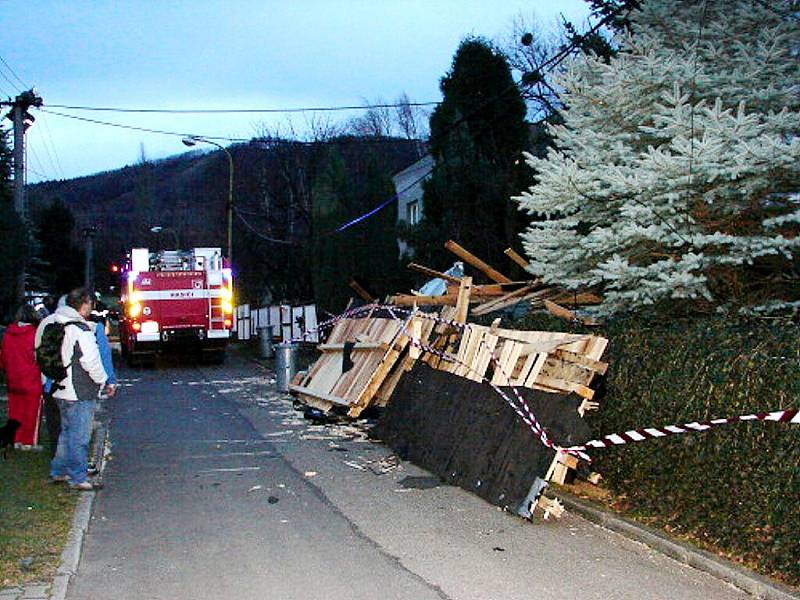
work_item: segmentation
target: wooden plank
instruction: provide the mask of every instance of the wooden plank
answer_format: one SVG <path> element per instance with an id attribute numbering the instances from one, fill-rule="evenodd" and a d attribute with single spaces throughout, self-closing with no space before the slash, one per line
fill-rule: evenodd
<path id="1" fill-rule="evenodd" d="M 545 376 L 539 375 L 534 385 L 534 389 L 541 389 L 545 391 L 556 391 L 562 393 L 574 392 L 580 396 L 587 399 L 592 399 L 594 395 L 594 390 L 583 385 L 563 380 L 551 378 Z"/>
<path id="2" fill-rule="evenodd" d="M 455 306 L 458 300 L 457 296 L 448 294 L 439 296 L 430 296 L 398 294 L 388 298 L 388 303 L 400 306 Z"/>
<path id="3" fill-rule="evenodd" d="M 401 363 L 396 366 L 394 370 L 390 373 L 374 396 L 371 404 L 381 407 L 385 407 L 388 403 L 394 390 L 398 384 L 402 376 L 406 372 L 403 364 Z"/>
<path id="4" fill-rule="evenodd" d="M 500 361 L 499 368 L 496 369 L 492 382 L 498 385 L 511 385 L 511 379 L 513 375 L 513 371 L 519 359 L 522 348 L 522 344 L 515 342 L 511 342 L 510 349 L 504 361 Z"/>
<path id="5" fill-rule="evenodd" d="M 536 355 L 536 361 L 530 372 L 523 385 L 528 388 L 533 388 L 536 381 L 539 376 L 542 369 L 547 359 L 547 353 L 540 353 Z"/>
<path id="6" fill-rule="evenodd" d="M 359 284 L 355 279 L 351 279 L 348 283 L 349 287 L 355 291 L 357 295 L 366 301 L 370 303 L 375 303 L 376 299 Z"/>
<path id="7" fill-rule="evenodd" d="M 482 381 L 486 374 L 489 365 L 492 361 L 492 354 L 497 344 L 499 337 L 488 332 L 483 337 L 483 343 L 481 347 L 477 358 L 473 365 L 473 372 L 467 378 L 476 381 Z"/>
<path id="8" fill-rule="evenodd" d="M 529 375 L 536 363 L 538 355 L 534 353 L 528 355 L 518 376 L 512 379 L 511 385 L 518 386 L 523 386 Z"/>
<path id="9" fill-rule="evenodd" d="M 366 386 L 359 394 L 357 399 L 348 412 L 348 415 L 355 418 L 359 416 L 364 409 L 366 409 L 375 394 L 383 383 L 389 372 L 396 362 L 400 354 L 400 350 L 393 349 L 389 350 L 368 381 Z"/>
<path id="10" fill-rule="evenodd" d="M 580 317 L 577 313 L 549 300 L 543 300 L 544 306 L 547 311 L 554 316 L 561 318 L 569 322 L 578 322 L 585 326 L 596 326 L 600 324 L 598 322 L 588 317 Z"/>
<path id="11" fill-rule="evenodd" d="M 456 311 L 453 320 L 459 323 L 465 324 L 467 320 L 467 316 L 469 311 L 469 303 L 472 285 L 472 277 L 464 277 L 461 281 L 459 292 L 456 304 Z"/>
<path id="12" fill-rule="evenodd" d="M 608 363 L 607 363 L 592 359 L 587 356 L 579 354 L 562 349 L 556 349 L 554 353 L 555 357 L 570 362 L 578 364 L 603 376 L 607 371 L 608 367 Z"/>
<path id="13" fill-rule="evenodd" d="M 324 355 L 317 361 L 321 367 L 317 373 L 306 386 L 306 389 L 321 393 L 330 393 L 334 388 L 336 384 L 342 376 L 342 366 L 341 357 L 333 355 Z"/>
<path id="14" fill-rule="evenodd" d="M 575 363 L 570 362 L 559 359 L 554 356 L 548 356 L 541 371 L 541 376 L 549 377 L 555 379 L 559 379 L 586 386 L 590 385 L 595 375 L 595 372 Z"/>
<path id="15" fill-rule="evenodd" d="M 483 273 L 493 281 L 500 283 L 511 283 L 512 280 L 493 268 L 489 265 L 474 255 L 452 240 L 448 240 L 445 244 L 445 248 L 452 252 L 463 260 Z"/>
<path id="16" fill-rule="evenodd" d="M 485 332 L 481 330 L 469 328 L 472 330 L 469 336 L 469 342 L 467 346 L 466 351 L 461 359 L 459 364 L 454 372 L 455 374 L 469 379 L 475 365 L 476 359 L 482 344 Z"/>
<path id="17" fill-rule="evenodd" d="M 358 342 L 353 345 L 353 350 L 365 350 L 388 349 L 387 345 L 382 342 Z M 346 343 L 338 343 L 336 344 L 321 344 L 317 346 L 317 349 L 322 352 L 343 352 Z"/>
<path id="18" fill-rule="evenodd" d="M 346 399 L 330 394 L 323 393 L 299 386 L 295 385 L 290 385 L 290 390 L 293 391 L 302 396 L 308 396 L 326 401 L 335 404 L 347 406 L 349 403 Z"/>
<path id="19" fill-rule="evenodd" d="M 513 292 L 479 305 L 472 310 L 472 314 L 478 316 L 492 312 L 521 302 L 526 294 L 539 285 L 538 283 L 529 283 L 529 284 Z"/>
<path id="20" fill-rule="evenodd" d="M 514 250 L 511 248 L 507 248 L 504 252 L 511 260 L 522 268 L 526 270 L 531 266 L 528 261 Z"/>
<path id="21" fill-rule="evenodd" d="M 409 352 L 409 357 L 415 360 L 418 359 L 421 354 L 421 349 L 419 346 L 422 336 L 422 321 L 418 318 L 413 318 L 411 322 L 411 332 L 412 342 Z"/>
<path id="22" fill-rule="evenodd" d="M 315 408 L 327 413 L 335 406 L 335 404 L 319 398 L 314 397 L 309 395 L 302 394 L 298 396 L 302 403 L 313 408 Z"/>
<path id="23" fill-rule="evenodd" d="M 457 285 L 460 283 L 460 278 L 452 276 L 442 272 L 437 271 L 428 267 L 411 262 L 406 267 L 421 273 L 433 278 L 438 278 Z"/>
<path id="24" fill-rule="evenodd" d="M 602 298 L 594 294 L 586 292 L 576 293 L 560 291 L 549 297 L 549 300 L 557 304 L 562 304 L 579 306 L 584 305 L 596 305 L 602 303 Z"/>

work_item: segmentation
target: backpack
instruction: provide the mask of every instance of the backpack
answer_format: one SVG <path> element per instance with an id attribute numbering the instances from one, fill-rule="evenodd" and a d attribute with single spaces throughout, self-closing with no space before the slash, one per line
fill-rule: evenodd
<path id="1" fill-rule="evenodd" d="M 48 378 L 57 383 L 63 381 L 67 376 L 67 366 L 62 363 L 62 348 L 67 325 L 75 325 L 85 331 L 91 331 L 87 324 L 77 321 L 71 321 L 64 323 L 55 321 L 46 325 L 43 331 L 40 344 L 36 351 L 36 361 L 42 373 Z"/>

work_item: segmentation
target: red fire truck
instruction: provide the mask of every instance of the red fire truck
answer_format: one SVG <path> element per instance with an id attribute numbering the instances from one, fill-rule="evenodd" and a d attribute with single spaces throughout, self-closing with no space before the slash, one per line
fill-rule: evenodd
<path id="1" fill-rule="evenodd" d="M 233 292 L 232 271 L 223 259 L 219 248 L 200 248 L 151 252 L 145 248 L 136 248 L 131 251 L 128 263 L 122 271 L 120 335 L 122 354 L 131 365 L 152 362 L 159 353 L 172 346 L 188 350 L 198 350 L 218 362 L 224 360 L 225 348 L 234 325 Z"/>

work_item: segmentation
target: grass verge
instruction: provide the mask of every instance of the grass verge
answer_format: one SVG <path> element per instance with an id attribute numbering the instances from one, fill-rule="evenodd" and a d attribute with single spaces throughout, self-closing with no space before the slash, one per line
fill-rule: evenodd
<path id="1" fill-rule="evenodd" d="M 41 452 L 9 451 L 6 460 L 0 454 L 0 479 L 2 483 L 0 495 L 0 588 L 14 586 L 33 581 L 48 581 L 52 579 L 59 564 L 60 555 L 67 539 L 79 493 L 72 492 L 63 485 L 49 484 L 49 454 L 46 450 Z M 0 398 L 0 423 L 5 423 L 7 408 L 5 392 Z M 44 433 L 42 442 L 46 447 L 48 442 Z"/>

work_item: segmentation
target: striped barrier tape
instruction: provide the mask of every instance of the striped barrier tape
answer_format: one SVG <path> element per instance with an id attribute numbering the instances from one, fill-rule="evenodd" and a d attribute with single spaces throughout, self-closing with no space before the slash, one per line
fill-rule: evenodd
<path id="1" fill-rule="evenodd" d="M 746 415 L 720 418 L 703 421 L 695 421 L 679 425 L 671 425 L 659 427 L 648 427 L 610 434 L 583 444 L 564 448 L 564 452 L 579 451 L 585 451 L 591 448 L 605 448 L 681 434 L 705 431 L 718 426 L 740 422 L 755 421 L 769 421 L 785 423 L 800 424 L 800 409 L 794 409 L 757 413 Z"/>

